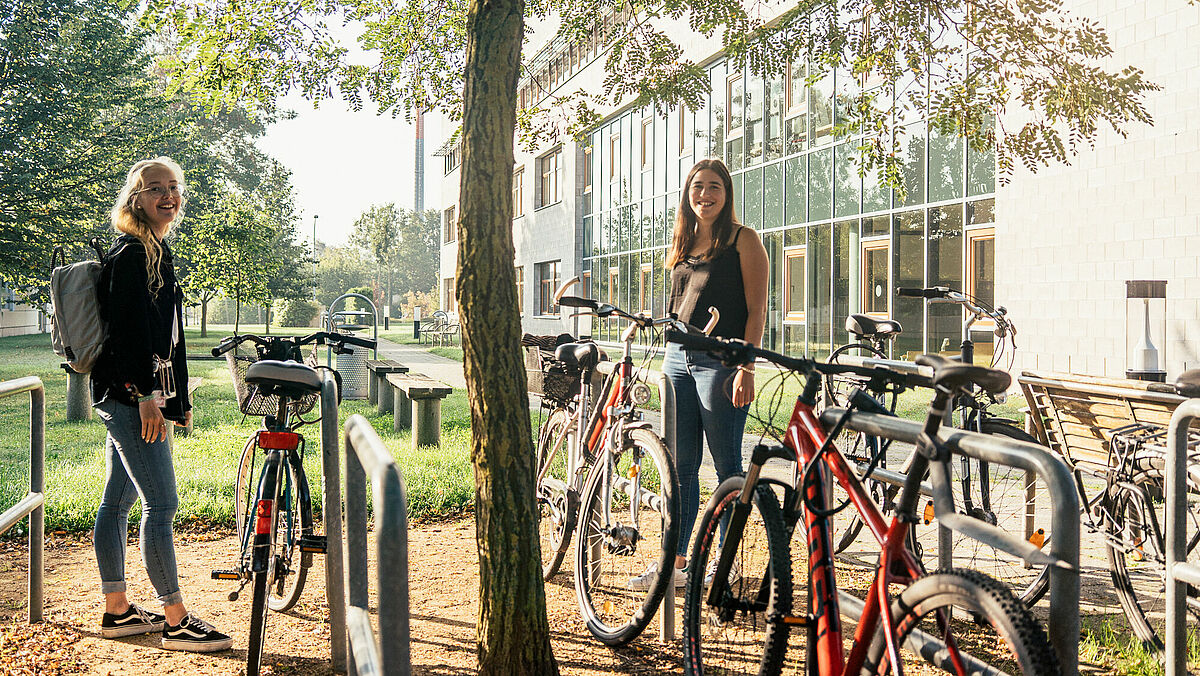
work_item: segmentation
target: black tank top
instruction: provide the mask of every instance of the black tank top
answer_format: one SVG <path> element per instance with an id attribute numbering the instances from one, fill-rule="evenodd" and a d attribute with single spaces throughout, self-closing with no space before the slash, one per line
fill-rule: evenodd
<path id="1" fill-rule="evenodd" d="M 711 260 L 690 256 L 683 258 L 672 268 L 669 312 L 676 313 L 680 320 L 702 329 L 710 319 L 709 307 L 716 307 L 721 315 L 711 335 L 729 338 L 744 338 L 748 313 L 739 254 L 736 247 L 737 241 L 745 227 L 738 229 L 732 244 Z"/>

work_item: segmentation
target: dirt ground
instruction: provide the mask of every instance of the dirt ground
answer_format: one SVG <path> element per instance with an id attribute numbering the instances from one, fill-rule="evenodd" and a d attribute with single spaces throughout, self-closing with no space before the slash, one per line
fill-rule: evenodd
<path id="1" fill-rule="evenodd" d="M 176 533 L 181 585 L 189 608 L 235 638 L 233 650 L 207 656 L 161 650 L 156 634 L 112 640 L 99 637 L 98 624 L 104 607 L 89 537 L 50 536 L 46 552 L 45 624 L 27 625 L 26 575 L 27 549 L 21 540 L 0 543 L 0 672 L 19 675 L 88 674 L 238 674 L 243 672 L 250 606 L 249 588 L 233 603 L 226 596 L 236 585 L 209 579 L 212 568 L 229 568 L 236 546 L 232 534 Z M 410 533 L 410 567 L 413 672 L 417 674 L 466 674 L 475 672 L 474 643 L 478 580 L 473 519 L 414 526 Z M 561 574 L 546 586 L 553 649 L 564 674 L 622 674 L 680 673 L 682 656 L 678 642 L 663 644 L 658 637 L 658 619 L 630 646 L 615 650 L 596 643 L 582 624 L 569 574 Z M 269 613 L 264 673 L 304 675 L 332 673 L 322 557 L 317 557 L 299 605 L 287 613 Z M 152 590 L 142 568 L 136 540 L 129 543 L 129 587 L 131 600 L 153 607 Z M 1107 673 L 1100 665 L 1081 665 L 1084 674 Z M 1090 585 L 1085 574 L 1085 599 Z"/>

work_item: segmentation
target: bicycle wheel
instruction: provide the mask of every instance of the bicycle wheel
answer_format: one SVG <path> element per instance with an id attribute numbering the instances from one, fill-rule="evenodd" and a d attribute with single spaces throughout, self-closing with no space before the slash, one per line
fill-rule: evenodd
<path id="1" fill-rule="evenodd" d="M 880 450 L 880 440 L 867 434 L 845 430 L 833 441 L 852 465 L 866 467 Z M 831 521 L 834 540 L 834 553 L 841 553 L 857 540 L 863 527 L 858 511 L 851 506 L 834 515 Z M 866 379 L 850 375 L 827 376 L 822 384 L 825 406 L 848 408 L 850 395 L 853 390 L 863 386 Z M 886 354 L 868 344 L 853 343 L 839 346 L 826 361 L 831 364 L 847 363 L 846 357 L 887 358 Z M 885 515 L 890 513 L 890 503 L 897 490 L 880 481 L 869 479 L 864 482 L 864 486 Z M 830 505 L 842 505 L 849 496 L 833 481 Z M 896 398 L 883 395 L 880 403 L 890 410 L 894 410 Z M 888 464 L 886 457 L 882 457 L 878 466 L 886 468 Z M 875 546 L 873 539 L 869 545 Z"/>
<path id="2" fill-rule="evenodd" d="M 289 460 L 281 464 L 287 469 L 277 502 L 277 526 L 273 537 L 274 547 L 274 572 L 269 591 L 268 605 L 272 611 L 281 612 L 291 609 L 298 601 L 303 589 L 311 562 L 311 554 L 299 552 L 300 536 L 312 534 L 311 512 L 301 509 L 300 498 L 308 490 L 300 491 L 303 476 Z"/>
<path id="3" fill-rule="evenodd" d="M 624 449 L 616 453 L 603 453 L 589 474 L 580 509 L 580 535 L 577 540 L 574 577 L 577 596 L 585 623 L 594 636 L 606 645 L 623 645 L 639 635 L 650 622 L 672 578 L 678 534 L 679 513 L 676 472 L 665 447 L 657 435 L 646 429 L 628 430 Z M 644 579 L 654 566 L 658 568 L 644 590 L 635 578 Z"/>
<path id="4" fill-rule="evenodd" d="M 247 441 L 240 457 L 235 482 L 235 494 L 234 498 L 235 514 L 235 521 L 238 531 L 238 538 L 244 552 L 249 552 L 246 537 L 247 532 L 252 532 L 253 528 L 247 517 L 253 510 L 250 504 L 257 489 L 257 485 L 254 481 L 254 460 L 257 454 L 256 436 L 252 435 Z"/>
<path id="5" fill-rule="evenodd" d="M 941 641 L 951 635 L 963 657 L 969 657 L 998 672 L 1052 676 L 1060 673 L 1057 657 L 1040 624 L 1020 600 L 1003 584 L 977 571 L 961 569 L 940 571 L 921 578 L 908 587 L 893 601 L 891 610 L 896 638 L 902 644 L 911 640 L 916 629 Z M 883 674 L 893 671 L 882 631 L 877 631 L 873 638 L 864 672 Z M 948 659 L 945 650 L 937 651 L 927 648 L 920 652 L 909 642 L 909 650 L 938 659 Z M 948 628 L 945 619 L 947 609 L 952 611 Z M 968 673 L 976 673 L 977 669 L 968 668 Z"/>
<path id="6" fill-rule="evenodd" d="M 734 476 L 722 482 L 712 497 L 700 522 L 700 530 L 690 558 L 684 609 L 684 665 L 686 674 L 697 675 L 705 673 L 779 674 L 786 653 L 789 625 L 767 621 L 768 616 L 789 614 L 792 606 L 791 564 L 783 517 L 775 496 L 769 487 L 760 485 L 756 491 L 742 537 L 736 544 L 735 569 L 741 578 L 733 578 L 728 592 L 718 605 L 709 605 L 705 580 L 710 561 L 718 560 L 721 550 L 719 522 L 733 511 L 744 485 L 744 477 Z"/>
<path id="7" fill-rule="evenodd" d="M 1022 469 L 956 456 L 951 461 L 950 471 L 956 511 L 1000 527 L 1007 532 L 1022 534 L 1043 548 L 1049 544 L 1051 503 L 1044 482 L 1035 475 L 1029 475 Z M 1019 557 L 976 540 L 952 534 L 952 566 L 981 572 L 1008 585 L 1023 603 L 1032 607 L 1048 590 L 1048 566 L 1032 566 Z M 915 528 L 923 559 L 929 568 L 948 567 L 940 559 L 939 530 L 934 520 Z M 979 426 L 982 433 L 1038 445 L 1037 440 L 1013 424 L 997 419 L 987 419 Z M 923 509 L 919 516 L 930 516 L 933 509 Z M 922 506 L 930 505 L 927 498 Z"/>
<path id="8" fill-rule="evenodd" d="M 536 461 L 540 479 L 536 491 L 539 513 L 539 526 L 541 557 L 543 578 L 548 581 L 558 572 L 567 552 L 574 527 L 576 506 L 570 485 L 573 478 L 568 473 L 568 461 L 571 449 L 572 435 L 571 417 L 565 408 L 556 408 L 539 431 L 539 438 Z"/>
<path id="9" fill-rule="evenodd" d="M 1128 481 L 1110 487 L 1107 496 L 1108 511 L 1105 520 L 1106 545 L 1113 582 L 1121 604 L 1135 634 L 1148 648 L 1161 654 L 1164 650 L 1166 600 L 1165 539 L 1166 532 L 1163 465 L 1165 458 L 1160 454 L 1147 453 L 1131 460 L 1134 470 Z M 1187 484 L 1187 506 L 1185 543 L 1188 563 L 1200 563 L 1200 487 L 1190 475 Z M 1200 621 L 1200 587 L 1188 585 L 1186 589 L 1186 605 L 1189 623 Z"/>
<path id="10" fill-rule="evenodd" d="M 247 676 L 258 676 L 261 666 L 270 588 L 274 580 L 275 563 L 274 541 L 279 528 L 279 509 L 273 509 L 268 545 L 271 549 L 267 553 L 265 570 L 252 573 L 253 595 L 247 652 Z M 281 482 L 260 481 L 259 491 L 255 500 L 269 496 L 273 498 L 272 504 L 277 504 Z M 276 475 L 265 465 L 263 473 L 268 479 Z M 254 528 L 249 527 L 251 541 L 255 538 Z"/>

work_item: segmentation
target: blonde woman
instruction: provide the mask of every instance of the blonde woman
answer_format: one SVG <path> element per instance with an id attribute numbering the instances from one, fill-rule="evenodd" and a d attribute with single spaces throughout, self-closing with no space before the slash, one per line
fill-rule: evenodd
<path id="1" fill-rule="evenodd" d="M 230 648 L 233 640 L 186 610 L 178 583 L 172 524 L 178 501 L 167 424 L 186 424 L 192 413 L 188 398 L 186 354 L 182 332 L 181 291 L 175 276 L 171 252 L 164 239 L 182 217 L 185 187 L 182 169 L 168 157 L 140 161 L 132 167 L 111 212 L 111 222 L 119 234 L 100 279 L 103 313 L 109 325 L 109 337 L 92 373 L 93 404 L 106 427 L 106 483 L 94 527 L 94 545 L 106 607 L 100 634 L 110 638 L 161 631 L 163 648 L 207 653 Z M 164 611 L 161 615 L 131 603 L 126 595 L 125 558 L 129 511 L 138 497 L 142 502 L 140 542 L 145 569 Z"/>

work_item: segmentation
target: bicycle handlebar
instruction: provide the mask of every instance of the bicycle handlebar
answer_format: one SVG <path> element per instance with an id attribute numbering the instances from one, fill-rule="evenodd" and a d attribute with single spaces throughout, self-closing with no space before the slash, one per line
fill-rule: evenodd
<path id="1" fill-rule="evenodd" d="M 897 289 L 897 296 L 902 297 L 942 298 L 947 297 L 951 290 L 947 287 L 915 288 L 905 287 L 901 287 Z"/>
<path id="2" fill-rule="evenodd" d="M 334 344 L 340 346 L 347 344 L 355 345 L 369 349 L 375 349 L 377 345 L 376 341 L 348 334 L 322 331 L 302 337 L 264 337 L 251 334 L 236 335 L 225 338 L 219 345 L 211 350 L 212 356 L 218 357 L 228 352 L 244 342 L 253 342 L 256 346 L 265 348 L 290 341 L 293 348 L 313 343 L 319 344 Z"/>

